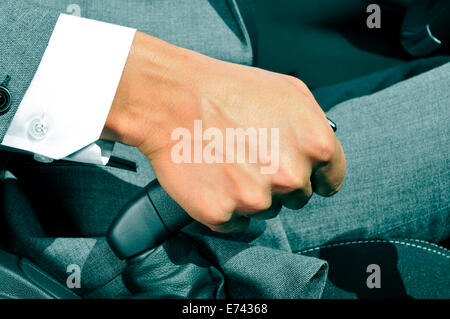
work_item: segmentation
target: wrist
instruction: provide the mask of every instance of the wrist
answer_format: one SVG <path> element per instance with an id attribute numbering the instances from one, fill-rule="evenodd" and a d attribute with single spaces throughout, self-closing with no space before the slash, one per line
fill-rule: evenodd
<path id="1" fill-rule="evenodd" d="M 119 84 L 102 133 L 101 138 L 104 139 L 117 141 L 132 145 L 137 144 L 136 137 L 131 129 L 132 128 L 139 124 L 135 119 L 132 113 L 133 109 L 132 100 L 133 96 L 136 92 L 137 84 L 139 85 L 136 71 L 139 67 L 140 60 L 142 60 L 142 52 L 144 33 L 136 32 Z"/>
<path id="2" fill-rule="evenodd" d="M 175 46 L 141 32 L 137 32 L 134 39 L 122 76 L 106 122 L 102 138 L 117 141 L 140 148 L 144 153 L 149 154 L 154 149 L 158 148 L 159 141 L 163 141 L 169 127 L 179 125 L 176 121 L 192 112 L 196 101 L 196 94 L 199 80 L 196 76 L 194 71 L 203 63 L 196 62 L 205 57 L 192 51 Z"/>

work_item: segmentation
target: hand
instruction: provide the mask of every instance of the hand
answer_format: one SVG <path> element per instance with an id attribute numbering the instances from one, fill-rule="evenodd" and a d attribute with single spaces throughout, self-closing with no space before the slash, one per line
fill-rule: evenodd
<path id="1" fill-rule="evenodd" d="M 220 61 L 189 50 L 177 47 L 138 31 L 131 50 L 105 126 L 119 141 L 139 148 L 149 159 L 159 181 L 164 188 L 192 217 L 216 231 L 224 232 L 244 230 L 251 217 L 264 219 L 276 216 L 282 205 L 292 209 L 299 209 L 305 205 L 314 192 L 323 196 L 333 195 L 342 187 L 345 171 L 345 157 L 341 146 L 329 125 L 325 115 L 304 83 L 296 78 L 259 69 Z M 200 120 L 203 132 L 210 128 L 226 137 L 226 128 L 256 129 L 269 128 L 266 138 L 262 137 L 257 148 L 267 142 L 270 157 L 261 156 L 252 162 L 246 158 L 245 162 L 221 162 L 208 163 L 203 159 L 196 163 L 177 162 L 174 158 L 174 147 L 181 141 L 171 138 L 177 128 L 187 130 L 194 137 L 194 121 Z M 254 144 L 249 137 L 232 147 L 237 155 L 239 146 L 244 145 L 244 154 L 249 155 Z M 225 158 L 231 151 L 228 147 L 214 149 L 210 154 L 216 159 Z M 210 141 L 201 139 L 191 143 L 191 152 L 200 145 L 204 152 Z M 270 128 L 278 129 L 280 140 L 272 139 Z M 273 169 L 267 174 L 268 166 Z"/>

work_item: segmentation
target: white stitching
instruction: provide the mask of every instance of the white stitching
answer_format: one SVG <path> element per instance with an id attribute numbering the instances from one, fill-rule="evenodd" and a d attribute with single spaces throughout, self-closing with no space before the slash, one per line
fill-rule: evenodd
<path id="1" fill-rule="evenodd" d="M 450 258 L 449 251 L 445 248 L 422 240 L 412 239 L 405 239 L 409 241 L 414 241 L 438 247 L 441 250 L 445 251 L 445 254 L 437 250 L 425 247 L 415 244 L 397 240 L 383 240 L 379 239 L 377 240 L 363 240 L 346 242 L 331 244 L 320 246 L 297 252 L 301 254 L 318 250 L 325 248 L 344 246 L 349 245 L 356 244 L 379 243 L 387 243 L 398 244 L 402 245 L 409 246 L 427 251 L 440 255 L 446 258 Z"/>
<path id="2" fill-rule="evenodd" d="M 434 243 L 428 242 L 423 240 L 415 239 L 404 239 L 410 241 L 414 241 L 426 244 L 437 247 L 438 248 L 447 251 L 445 252 L 450 252 L 449 250 L 444 247 L 438 245 Z"/>

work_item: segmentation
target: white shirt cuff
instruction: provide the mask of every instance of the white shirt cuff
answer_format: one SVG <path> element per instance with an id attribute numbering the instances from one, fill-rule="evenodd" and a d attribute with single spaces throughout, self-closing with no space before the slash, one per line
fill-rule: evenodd
<path id="1" fill-rule="evenodd" d="M 77 162 L 94 164 L 99 165 L 105 165 L 108 163 L 113 151 L 114 147 L 114 142 L 103 140 L 99 140 L 91 144 L 76 152 L 64 158 L 66 160 Z"/>
<path id="2" fill-rule="evenodd" d="M 101 158 L 101 146 L 95 143 L 100 137 L 113 100 L 133 41 L 136 30 L 129 28 L 69 15 L 61 14 L 56 25 L 46 50 L 36 73 L 18 109 L 2 142 L 4 146 L 26 151 L 53 159 L 85 159 L 81 161 L 92 163 L 102 163 L 106 160 Z"/>

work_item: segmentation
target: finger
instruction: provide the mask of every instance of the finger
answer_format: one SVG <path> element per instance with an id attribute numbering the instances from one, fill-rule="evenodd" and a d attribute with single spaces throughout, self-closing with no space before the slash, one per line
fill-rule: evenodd
<path id="1" fill-rule="evenodd" d="M 331 158 L 331 160 L 325 163 L 321 163 L 316 166 L 314 170 L 311 178 L 312 188 L 314 192 L 322 196 L 331 196 L 339 191 L 343 184 L 346 168 L 346 162 L 343 150 L 341 145 L 336 137 L 335 142 L 335 149 Z"/>
<path id="2" fill-rule="evenodd" d="M 259 220 L 265 220 L 274 218 L 278 215 L 281 210 L 282 206 L 282 204 L 280 196 L 276 195 L 275 194 L 272 200 L 272 204 L 270 208 L 255 214 L 251 215 L 251 217 L 256 219 Z"/>
<path id="3" fill-rule="evenodd" d="M 231 219 L 227 222 L 219 225 L 214 225 L 204 224 L 207 226 L 213 231 L 223 233 L 231 233 L 244 231 L 248 226 L 250 222 L 250 220 L 248 217 L 239 215 L 238 214 L 234 214 Z"/>
<path id="4" fill-rule="evenodd" d="M 310 182 L 308 182 L 306 186 L 301 189 L 298 189 L 294 191 L 287 194 L 281 195 L 281 199 L 283 206 L 284 206 L 290 209 L 294 209 L 296 210 L 301 208 L 306 205 L 309 200 L 311 197 L 313 192 L 312 190 L 312 186 Z"/>

